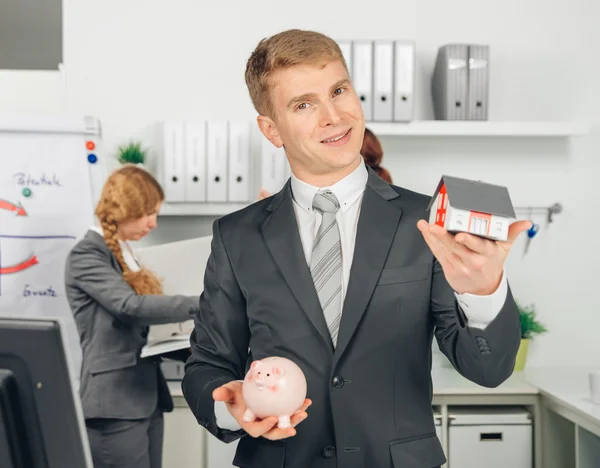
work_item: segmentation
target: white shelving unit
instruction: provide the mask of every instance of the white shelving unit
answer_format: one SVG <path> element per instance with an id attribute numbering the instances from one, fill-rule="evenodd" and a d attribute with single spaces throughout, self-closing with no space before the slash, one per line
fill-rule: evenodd
<path id="1" fill-rule="evenodd" d="M 397 123 L 367 122 L 366 126 L 378 136 L 385 137 L 485 137 L 520 138 L 528 137 L 535 138 L 566 138 L 583 136 L 591 132 L 588 125 L 581 122 L 559 121 L 437 121 L 415 121 L 408 123 Z M 250 203 L 168 203 L 164 202 L 159 216 L 222 216 L 245 207 Z"/>
<path id="2" fill-rule="evenodd" d="M 230 203 L 226 202 L 220 203 L 207 203 L 187 202 L 169 203 L 165 202 L 162 206 L 158 216 L 221 216 L 236 211 L 245 207 L 251 203 Z"/>
<path id="3" fill-rule="evenodd" d="M 577 122 L 545 121 L 415 121 L 408 123 L 390 123 L 368 122 L 366 126 L 379 136 L 418 136 L 469 137 L 569 137 L 587 135 L 590 130 L 586 124 Z"/>

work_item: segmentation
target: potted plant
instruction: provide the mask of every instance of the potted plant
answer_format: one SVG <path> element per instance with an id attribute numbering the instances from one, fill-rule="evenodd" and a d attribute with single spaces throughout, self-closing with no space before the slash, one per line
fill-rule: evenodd
<path id="1" fill-rule="evenodd" d="M 119 153 L 117 159 L 122 164 L 134 164 L 145 168 L 145 164 L 147 159 L 147 150 L 142 147 L 140 142 L 131 142 L 126 145 L 119 146 Z"/>
<path id="2" fill-rule="evenodd" d="M 525 367 L 526 359 L 530 340 L 536 335 L 544 333 L 547 331 L 546 327 L 537 320 L 536 315 L 535 306 L 532 305 L 524 307 L 517 303 L 517 306 L 520 314 L 521 334 L 521 341 L 517 356 L 514 371 L 522 371 Z"/>

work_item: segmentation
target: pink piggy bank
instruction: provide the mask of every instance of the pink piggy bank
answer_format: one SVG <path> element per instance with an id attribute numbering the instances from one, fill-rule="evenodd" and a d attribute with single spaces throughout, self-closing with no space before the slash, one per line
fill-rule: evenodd
<path id="1" fill-rule="evenodd" d="M 274 416 L 279 417 L 278 428 L 291 428 L 290 417 L 302 407 L 307 393 L 307 383 L 304 374 L 298 365 L 288 359 L 280 357 L 269 357 L 264 359 L 253 362 L 243 382 L 242 393 L 247 409 L 243 417 L 244 421 L 251 422 L 258 418 L 263 419 Z"/>

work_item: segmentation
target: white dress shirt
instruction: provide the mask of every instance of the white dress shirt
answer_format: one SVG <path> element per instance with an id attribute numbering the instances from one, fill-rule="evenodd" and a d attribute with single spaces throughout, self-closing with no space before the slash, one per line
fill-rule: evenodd
<path id="1" fill-rule="evenodd" d="M 356 234 L 363 195 L 368 179 L 368 172 L 366 166 L 361 163 L 353 172 L 327 189 L 334 193 L 340 204 L 336 217 L 340 235 L 342 255 L 342 305 L 346 295 L 355 245 Z M 322 215 L 311 207 L 314 196 L 321 188 L 310 185 L 291 175 L 291 185 L 294 201 L 293 205 L 299 229 L 300 236 L 307 263 L 310 266 L 313 242 L 321 222 Z M 501 284 L 493 294 L 485 296 L 454 293 L 468 321 L 468 326 L 484 329 L 493 320 L 503 307 L 507 294 L 507 282 L 503 272 Z M 239 430 L 240 426 L 230 414 L 223 402 L 215 402 L 215 413 L 218 426 L 224 429 Z"/>

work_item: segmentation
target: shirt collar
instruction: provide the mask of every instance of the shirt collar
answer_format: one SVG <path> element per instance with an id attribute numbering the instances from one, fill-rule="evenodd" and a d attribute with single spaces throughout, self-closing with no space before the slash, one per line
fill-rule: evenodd
<path id="1" fill-rule="evenodd" d="M 315 194 L 320 190 L 328 189 L 334 193 L 340 203 L 340 209 L 345 212 L 360 196 L 364 192 L 368 179 L 368 172 L 364 163 L 360 163 L 354 171 L 333 185 L 328 187 L 319 188 L 302 181 L 296 177 L 292 172 L 291 179 L 291 187 L 294 199 L 302 208 L 308 211 L 313 211 L 312 204 Z"/>
<path id="2" fill-rule="evenodd" d="M 97 233 L 101 236 L 103 237 L 103 229 L 99 226 L 95 225 L 91 225 L 93 226 L 90 226 L 89 230 L 93 231 Z"/>

